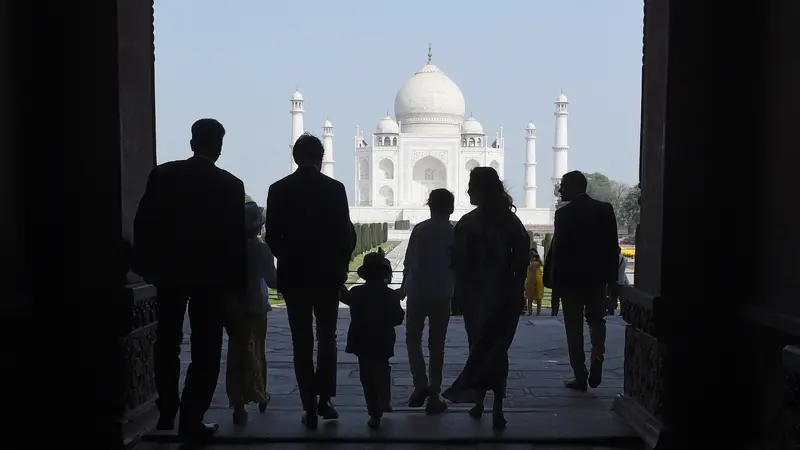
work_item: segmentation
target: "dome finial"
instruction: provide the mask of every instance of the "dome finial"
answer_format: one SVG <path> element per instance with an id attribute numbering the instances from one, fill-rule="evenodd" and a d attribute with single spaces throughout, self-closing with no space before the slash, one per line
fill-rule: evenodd
<path id="1" fill-rule="evenodd" d="M 389 109 L 387 106 L 386 113 L 386 117 L 390 117 L 389 113 Z"/>
<path id="2" fill-rule="evenodd" d="M 428 47 L 428 63 L 429 65 L 432 61 L 432 46 L 431 42 L 429 42 Z"/>

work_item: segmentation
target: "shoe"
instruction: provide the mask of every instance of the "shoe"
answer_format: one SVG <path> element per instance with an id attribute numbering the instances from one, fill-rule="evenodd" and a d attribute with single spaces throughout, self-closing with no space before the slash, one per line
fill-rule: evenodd
<path id="1" fill-rule="evenodd" d="M 434 415 L 439 414 L 446 412 L 448 408 L 447 404 L 440 398 L 438 394 L 429 396 L 425 409 L 426 414 L 430 415 Z"/>
<path id="2" fill-rule="evenodd" d="M 394 412 L 392 405 L 388 403 L 386 403 L 381 406 L 381 412 L 385 413 L 389 413 Z"/>
<path id="3" fill-rule="evenodd" d="M 592 388 L 596 388 L 600 385 L 602 381 L 603 359 L 594 359 L 590 365 L 588 380 L 588 385 Z"/>
<path id="4" fill-rule="evenodd" d="M 320 402 L 317 407 L 317 414 L 324 420 L 329 420 L 338 419 L 339 415 L 336 409 L 332 404 L 330 400 L 326 400 Z"/>
<path id="5" fill-rule="evenodd" d="M 418 408 L 423 406 L 428 398 L 431 394 L 430 387 L 422 387 L 420 388 L 415 388 L 408 401 L 408 406 L 414 408 Z"/>
<path id="6" fill-rule="evenodd" d="M 566 388 L 582 392 L 586 392 L 588 389 L 587 380 L 580 380 L 576 378 L 570 379 L 564 379 L 564 385 Z"/>
<path id="7" fill-rule="evenodd" d="M 471 418 L 479 419 L 481 418 L 484 410 L 484 407 L 482 403 L 478 404 L 476 404 L 469 410 L 469 414 Z"/>
<path id="8" fill-rule="evenodd" d="M 160 431 L 170 431 L 174 430 L 175 426 L 175 421 L 174 417 L 161 416 L 157 422 L 156 429 Z"/>
<path id="9" fill-rule="evenodd" d="M 194 442 L 207 440 L 215 434 L 219 428 L 219 424 L 215 423 L 202 423 L 202 422 L 195 426 L 186 426 L 182 425 L 179 430 L 179 437 L 186 441 Z"/>
<path id="10" fill-rule="evenodd" d="M 271 400 L 271 395 L 267 394 L 266 399 L 265 401 L 259 402 L 258 406 L 261 413 L 263 413 L 266 411 L 267 407 Z"/>
<path id="11" fill-rule="evenodd" d="M 507 421 L 502 410 L 500 411 L 494 411 L 493 409 L 492 416 L 492 429 L 499 431 L 506 429 Z"/>
<path id="12" fill-rule="evenodd" d="M 235 408 L 233 414 L 233 422 L 235 426 L 244 425 L 247 421 L 248 415 L 246 410 L 242 407 L 243 408 Z"/>
<path id="13" fill-rule="evenodd" d="M 381 417 L 376 417 L 372 416 L 374 417 L 370 417 L 367 423 L 368 427 L 374 430 L 376 430 L 380 428 L 381 422 Z"/>
<path id="14" fill-rule="evenodd" d="M 311 413 L 309 412 L 305 412 L 302 417 L 301 422 L 307 429 L 311 430 L 315 430 L 318 425 L 318 418 L 315 412 Z"/>

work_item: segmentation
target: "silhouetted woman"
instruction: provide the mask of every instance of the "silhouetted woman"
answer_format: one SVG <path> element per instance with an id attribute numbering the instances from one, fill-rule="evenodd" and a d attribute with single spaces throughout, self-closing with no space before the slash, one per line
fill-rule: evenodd
<path id="1" fill-rule="evenodd" d="M 494 394 L 493 427 L 502 430 L 506 425 L 503 408 L 509 366 L 508 351 L 515 335 L 520 314 L 524 306 L 524 287 L 529 259 L 530 238 L 515 213 L 515 208 L 496 171 L 490 167 L 479 167 L 471 170 L 468 191 L 471 203 L 478 207 L 462 217 L 455 228 L 455 243 L 452 262 L 455 275 L 455 293 L 462 307 L 470 348 L 470 354 L 463 370 L 452 386 L 443 393 L 443 397 L 455 403 L 475 403 L 469 414 L 475 418 L 481 418 L 486 391 L 492 390 Z"/>

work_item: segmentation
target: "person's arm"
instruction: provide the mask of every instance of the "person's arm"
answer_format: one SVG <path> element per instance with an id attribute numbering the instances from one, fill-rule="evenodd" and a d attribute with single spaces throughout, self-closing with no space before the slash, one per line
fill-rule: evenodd
<path id="1" fill-rule="evenodd" d="M 280 192 L 274 184 L 269 189 L 267 198 L 265 214 L 265 241 L 273 254 L 280 260 L 285 254 L 284 243 L 283 222 L 284 218 L 281 206 L 282 200 Z"/>
<path id="2" fill-rule="evenodd" d="M 244 184 L 236 178 L 236 182 L 231 190 L 227 203 L 229 207 L 225 214 L 225 219 L 228 224 L 227 230 L 230 230 L 230 261 L 231 281 L 230 279 L 232 293 L 243 295 L 247 291 L 248 283 L 247 230 L 245 212 L 245 193 Z"/>
<path id="3" fill-rule="evenodd" d="M 336 187 L 333 193 L 332 204 L 331 230 L 333 238 L 337 243 L 337 252 L 339 256 L 339 260 L 344 264 L 348 264 L 355 248 L 356 238 L 354 226 L 350 219 L 348 202 L 345 189 L 342 183 L 336 182 Z"/>
<path id="4" fill-rule="evenodd" d="M 275 265 L 275 258 L 267 244 L 263 244 L 263 246 L 259 246 L 262 250 L 260 253 L 260 267 L 262 271 L 261 275 L 269 288 L 275 289 L 277 286 L 277 273 Z"/>
<path id="5" fill-rule="evenodd" d="M 543 273 L 543 285 L 552 289 L 554 284 L 554 276 L 556 261 L 556 252 L 557 244 L 560 240 L 555 238 L 559 235 L 559 230 L 563 228 L 557 224 L 561 223 L 561 216 L 560 214 L 561 210 L 556 210 L 554 217 L 554 230 L 549 247 L 545 255 Z"/>
<path id="6" fill-rule="evenodd" d="M 144 194 L 139 203 L 134 220 L 134 235 L 132 268 L 134 272 L 144 277 L 145 281 L 151 284 L 157 282 L 159 259 L 157 251 L 161 244 L 160 240 L 161 236 L 159 227 L 160 213 L 161 180 L 159 167 L 155 167 L 149 174 Z"/>
<path id="7" fill-rule="evenodd" d="M 403 276 L 403 280 L 400 288 L 402 292 L 405 292 L 406 286 L 406 281 L 409 275 L 416 253 L 416 244 L 418 237 L 418 228 L 414 227 L 409 238 L 404 259 Z"/>
<path id="8" fill-rule="evenodd" d="M 348 290 L 346 294 L 340 296 L 340 302 L 346 305 L 351 308 L 356 301 L 359 295 L 359 290 L 357 286 L 354 289 Z"/>
<path id="9" fill-rule="evenodd" d="M 393 291 L 391 291 L 391 301 L 392 311 L 393 325 L 398 326 L 402 324 L 404 320 L 405 316 L 405 312 L 402 308 L 401 303 L 401 298 Z"/>
<path id="10" fill-rule="evenodd" d="M 618 283 L 619 263 L 619 258 L 620 250 L 617 232 L 617 222 L 613 207 L 609 202 L 604 205 L 605 210 L 604 217 L 604 224 L 602 232 L 604 253 L 607 255 L 606 279 L 608 283 L 616 285 Z"/>
<path id="11" fill-rule="evenodd" d="M 516 215 L 512 215 L 512 222 L 511 246 L 512 254 L 512 269 L 517 282 L 515 289 L 518 289 L 520 293 L 524 292 L 527 270 L 530 263 L 530 238 L 520 219 Z"/>

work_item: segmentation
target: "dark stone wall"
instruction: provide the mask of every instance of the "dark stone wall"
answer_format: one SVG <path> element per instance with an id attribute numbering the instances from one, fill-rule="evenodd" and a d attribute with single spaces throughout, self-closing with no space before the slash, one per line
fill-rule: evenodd
<path id="1" fill-rule="evenodd" d="M 154 134 L 152 1 L 121 0 L 105 2 L 34 2 L 11 0 L 0 3 L 0 92 L 5 103 L 0 120 L 2 208 L 4 260 L 12 264 L 3 273 L 3 342 L 14 345 L 2 358 L 3 371 L 9 375 L 6 388 L 23 397 L 10 403 L 11 424 L 6 424 L 18 438 L 31 439 L 31 445 L 58 447 L 74 442 L 85 448 L 115 449 L 123 446 L 123 425 L 153 402 L 152 353 L 155 299 L 154 289 L 129 284 L 129 246 L 124 243 L 148 172 L 155 161 Z M 40 420 L 49 411 L 57 415 Z"/>
<path id="2" fill-rule="evenodd" d="M 627 322 L 624 396 L 618 401 L 617 410 L 638 425 L 638 430 L 661 448 L 691 448 L 693 435 L 714 438 L 715 446 L 735 448 L 769 442 L 796 425 L 787 425 L 787 399 L 793 398 L 793 379 L 781 363 L 782 348 L 800 338 L 796 311 L 798 230 L 798 204 L 793 200 L 794 170 L 798 161 L 794 133 L 799 91 L 795 88 L 798 65 L 797 4 L 777 1 L 695 2 L 684 0 L 646 0 L 645 25 L 641 161 L 642 219 L 637 235 L 637 285 L 624 291 L 621 312 Z M 744 240 L 755 229 L 757 241 Z M 688 261 L 700 261 L 698 267 L 686 266 Z"/>

